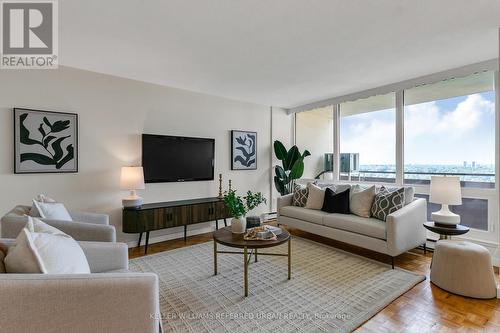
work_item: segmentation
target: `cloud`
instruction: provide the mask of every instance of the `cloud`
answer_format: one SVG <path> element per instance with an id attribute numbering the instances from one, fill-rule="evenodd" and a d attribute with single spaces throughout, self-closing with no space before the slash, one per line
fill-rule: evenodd
<path id="1" fill-rule="evenodd" d="M 434 137 L 442 145 L 446 139 L 455 142 L 460 142 L 464 136 L 475 130 L 481 125 L 482 117 L 495 112 L 495 106 L 494 102 L 484 99 L 480 94 L 468 95 L 465 100 L 457 104 L 455 108 L 450 111 L 443 108 L 436 101 L 407 106 L 405 112 L 405 139 L 414 143 L 421 139 L 428 139 Z M 362 114 L 348 117 L 343 120 L 341 131 L 341 152 L 360 153 L 360 164 L 395 164 L 395 117 L 388 117 L 388 113 L 395 112 L 390 110 L 385 110 L 369 114 Z M 421 147 L 426 150 L 430 147 Z"/>
<path id="2" fill-rule="evenodd" d="M 405 113 L 405 135 L 409 138 L 424 134 L 429 134 L 446 133 L 447 135 L 460 136 L 476 128 L 480 123 L 484 113 L 495 113 L 495 106 L 493 102 L 485 99 L 479 94 L 468 95 L 465 100 L 459 103 L 454 110 L 448 111 L 441 109 L 435 101 L 431 102 L 407 106 Z"/>

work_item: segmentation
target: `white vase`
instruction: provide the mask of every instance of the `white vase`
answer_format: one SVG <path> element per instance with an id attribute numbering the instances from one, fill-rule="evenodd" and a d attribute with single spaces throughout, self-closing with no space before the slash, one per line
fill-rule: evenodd
<path id="1" fill-rule="evenodd" d="M 242 218 L 233 218 L 231 221 L 231 227 L 232 233 L 241 234 L 241 233 L 245 233 L 246 229 L 246 221 L 244 217 L 240 217 Z"/>

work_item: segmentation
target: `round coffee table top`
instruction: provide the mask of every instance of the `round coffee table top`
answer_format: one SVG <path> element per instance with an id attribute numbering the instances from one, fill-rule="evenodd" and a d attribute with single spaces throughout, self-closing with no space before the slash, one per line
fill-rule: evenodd
<path id="1" fill-rule="evenodd" d="M 215 231 L 213 235 L 214 241 L 220 244 L 225 245 L 230 247 L 241 248 L 247 247 L 252 249 L 267 248 L 276 246 L 287 242 L 290 238 L 290 234 L 286 230 L 282 228 L 282 233 L 277 236 L 277 240 L 244 240 L 244 233 L 240 234 L 235 234 L 231 232 L 231 227 L 226 227 Z"/>
<path id="2" fill-rule="evenodd" d="M 462 225 L 459 224 L 451 226 L 447 226 L 442 224 L 437 224 L 434 222 L 425 222 L 424 225 L 425 228 L 433 232 L 437 233 L 441 235 L 449 235 L 447 236 L 461 235 L 467 233 L 470 229 L 469 227 Z"/>

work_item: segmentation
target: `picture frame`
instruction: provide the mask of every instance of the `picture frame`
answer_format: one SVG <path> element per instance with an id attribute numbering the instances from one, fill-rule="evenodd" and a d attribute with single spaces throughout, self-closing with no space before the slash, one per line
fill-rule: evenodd
<path id="1" fill-rule="evenodd" d="M 257 170 L 257 132 L 251 131 L 235 130 L 231 130 L 231 170 Z"/>
<path id="2" fill-rule="evenodd" d="M 14 124 L 14 174 L 21 174 L 52 173 L 78 173 L 78 114 L 74 113 L 60 112 L 40 110 L 24 108 L 13 108 Z"/>

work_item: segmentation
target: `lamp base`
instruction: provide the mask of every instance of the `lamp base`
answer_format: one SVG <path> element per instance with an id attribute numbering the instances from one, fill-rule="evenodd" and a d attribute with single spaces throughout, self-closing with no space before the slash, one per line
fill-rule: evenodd
<path id="1" fill-rule="evenodd" d="M 443 204 L 440 211 L 431 213 L 431 218 L 435 223 L 443 225 L 454 226 L 460 223 L 460 216 L 450 211 L 448 205 Z"/>
<path id="2" fill-rule="evenodd" d="M 123 207 L 130 208 L 139 208 L 143 203 L 143 198 L 142 198 L 138 196 L 134 197 L 130 197 L 124 198 L 122 199 L 122 203 Z"/>

